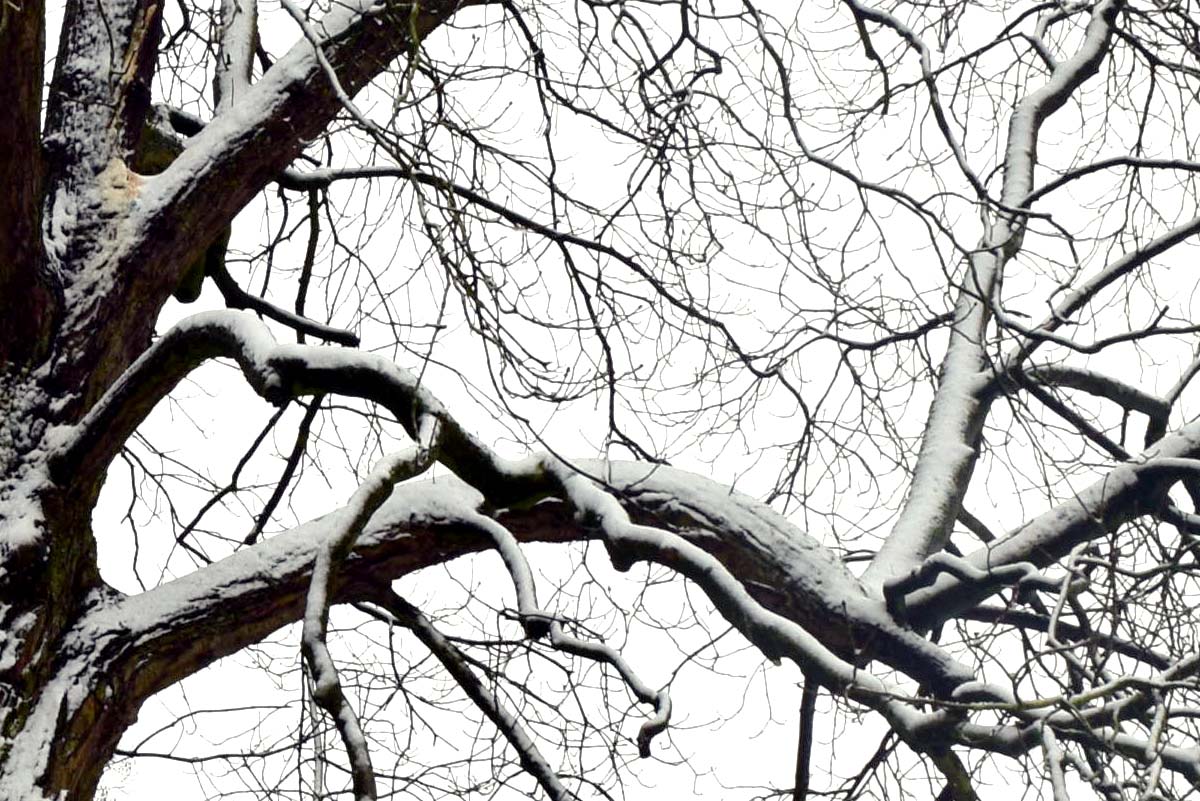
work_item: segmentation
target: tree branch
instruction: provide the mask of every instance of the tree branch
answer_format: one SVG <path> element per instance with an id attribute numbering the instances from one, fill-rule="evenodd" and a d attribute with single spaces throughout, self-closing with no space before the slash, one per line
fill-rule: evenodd
<path id="1" fill-rule="evenodd" d="M 215 79 L 213 83 L 214 104 L 219 115 L 237 103 L 241 95 L 249 88 L 252 75 L 254 53 L 258 38 L 257 27 L 258 10 L 256 0 L 222 0 L 219 13 L 220 27 L 218 35 Z"/>
<path id="2" fill-rule="evenodd" d="M 488 690 L 471 668 L 466 655 L 437 629 L 418 609 L 389 589 L 371 600 L 387 612 L 390 620 L 409 629 L 447 670 L 467 695 L 516 751 L 523 769 L 533 777 L 552 801 L 574 801 L 578 797 L 563 785 L 556 772 L 541 753 L 532 737 L 521 723 L 519 718 L 502 703 L 497 693 Z"/>
<path id="3" fill-rule="evenodd" d="M 1028 340 L 1007 355 L 1001 365 L 1001 372 L 1019 367 L 1037 349 L 1046 342 L 1058 342 L 1070 347 L 1071 342 L 1056 333 L 1059 328 L 1069 322 L 1071 317 L 1104 289 L 1118 280 L 1135 271 L 1175 246 L 1200 232 L 1200 215 L 1178 225 L 1157 237 L 1138 249 L 1125 254 L 1099 271 L 1069 293 L 1038 326 L 1023 329 Z"/>
<path id="4" fill-rule="evenodd" d="M 1096 482 L 984 548 L 967 555 L 964 559 L 976 569 L 986 572 L 1025 561 L 1041 569 L 1066 556 L 1075 545 L 1102 537 L 1142 515 L 1154 512 L 1161 505 L 1166 489 L 1176 481 L 1195 474 L 1195 468 L 1167 461 L 1173 459 L 1193 459 L 1200 455 L 1200 422 L 1194 422 L 1156 442 L 1132 462 L 1117 465 Z M 943 574 L 930 587 L 917 591 L 907 599 L 909 618 L 916 626 L 929 627 L 975 605 L 994 592 L 994 587 L 968 582 Z"/>
<path id="5" fill-rule="evenodd" d="M 245 312 L 221 311 L 196 314 L 173 327 L 139 357 L 77 426 L 64 429 L 60 448 L 53 458 L 52 474 L 65 484 L 77 487 L 97 480 L 121 446 L 150 411 L 185 376 L 208 359 L 223 357 L 236 360 L 250 383 L 265 399 L 277 404 L 304 395 L 335 393 L 371 400 L 388 409 L 413 437 L 417 420 L 429 413 L 443 421 L 441 461 L 500 506 L 513 501 L 532 501 L 546 494 L 550 486 L 536 475 L 515 474 L 485 446 L 450 418 L 443 406 L 409 372 L 380 357 L 356 351 L 316 346 L 276 344 L 265 324 Z"/>
<path id="6" fill-rule="evenodd" d="M 1040 385 L 1073 389 L 1110 401 L 1127 410 L 1139 412 L 1154 421 L 1164 421 L 1170 412 L 1170 405 L 1164 400 L 1118 379 L 1090 369 L 1063 365 L 1036 365 L 1024 369 L 1021 374 L 1025 378 Z"/>
<path id="7" fill-rule="evenodd" d="M 909 492 L 895 526 L 862 577 L 870 586 L 881 586 L 885 580 L 907 574 L 924 560 L 944 547 L 963 501 L 978 455 L 978 442 L 989 405 L 982 396 L 984 386 L 980 376 L 986 365 L 984 346 L 993 304 L 993 293 L 1006 262 L 1019 250 L 1026 224 L 1024 218 L 1003 212 L 989 224 L 980 246 L 970 254 L 955 309 L 955 322 L 939 376 L 938 388 L 931 406 Z M 1021 99 L 1010 120 L 1004 162 L 1004 178 L 1000 201 L 1003 207 L 1017 207 L 1030 191 L 1035 166 L 1038 137 L 1042 123 L 1065 103 L 1082 84 L 1096 73 L 1107 51 L 1114 21 L 1122 0 L 1102 0 L 1094 8 L 1081 48 L 1069 59 L 1057 65 L 1045 85 Z"/>
<path id="8" fill-rule="evenodd" d="M 358 335 L 350 331 L 323 324 L 277 306 L 264 299 L 243 290 L 229 274 L 225 267 L 221 266 L 211 272 L 210 276 L 223 296 L 227 306 L 232 309 L 248 309 L 291 328 L 300 333 L 310 335 L 322 340 L 356 348 L 360 341 Z"/>
<path id="9" fill-rule="evenodd" d="M 334 514 L 338 521 L 331 526 L 318 547 L 306 596 L 302 636 L 302 650 L 312 678 L 312 698 L 333 720 L 349 757 L 355 801 L 376 801 L 377 789 L 367 741 L 358 718 L 343 691 L 338 673 L 327 645 L 328 616 L 333 600 L 335 574 L 368 521 L 391 494 L 397 482 L 406 480 L 422 473 L 433 463 L 438 443 L 438 421 L 430 415 L 419 422 L 417 441 L 399 455 L 384 457 L 354 494 L 347 505 Z"/>
<path id="10" fill-rule="evenodd" d="M 953 752 L 948 749 L 944 751 L 935 752 L 930 755 L 933 762 L 945 777 L 947 782 L 943 791 L 938 797 L 937 801 L 978 801 L 978 797 L 971 782 L 970 775 L 966 770 L 960 758 Z"/>
<path id="11" fill-rule="evenodd" d="M 794 801 L 807 801 L 809 791 L 814 722 L 819 686 L 805 678 L 803 684 L 799 723 L 799 727 L 795 773 L 795 783 L 792 796 Z"/>
<path id="12" fill-rule="evenodd" d="M 343 108 L 309 40 L 303 37 L 254 84 L 240 92 L 231 106 L 192 137 L 185 151 L 161 174 L 133 180 L 134 200 L 120 219 L 121 233 L 107 244 L 114 248 L 103 271 L 105 326 L 113 335 L 96 337 L 95 304 L 81 306 L 78 319 L 69 320 L 61 335 L 71 342 L 77 362 L 106 367 L 92 378 L 96 385 L 83 398 L 88 404 L 146 347 L 159 311 L 201 249 L 217 239 L 242 207 L 285 169 Z M 377 74 L 463 6 L 459 0 L 440 0 L 415 4 L 379 4 L 370 0 L 339 3 L 312 27 L 323 43 L 323 53 L 347 95 L 352 96 Z M 84 98 L 73 97 L 76 106 L 88 106 Z"/>

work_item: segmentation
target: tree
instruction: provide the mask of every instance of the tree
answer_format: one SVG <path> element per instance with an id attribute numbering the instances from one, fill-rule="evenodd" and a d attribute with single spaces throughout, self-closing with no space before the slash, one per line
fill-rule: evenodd
<path id="1" fill-rule="evenodd" d="M 4 225 L 0 233 L 2 420 L 0 440 L 0 796 L 88 800 L 146 698 L 296 622 L 316 713 L 294 751 L 345 773 L 355 798 L 376 798 L 401 780 L 371 761 L 386 746 L 365 711 L 375 661 L 338 650 L 329 610 L 348 604 L 364 637 L 406 629 L 427 673 L 449 678 L 503 741 L 487 758 L 521 772 L 494 778 L 559 799 L 603 793 L 634 744 L 647 757 L 670 729 L 670 695 L 641 677 L 637 655 L 588 629 L 587 599 L 529 567 L 530 542 L 560 543 L 569 570 L 592 569 L 567 543 L 599 542 L 618 571 L 648 563 L 685 578 L 765 658 L 796 664 L 804 677 L 794 798 L 807 796 L 816 710 L 870 715 L 890 730 L 875 756 L 838 791 L 858 798 L 888 760 L 914 759 L 936 771 L 942 799 L 971 799 L 992 758 L 1013 760 L 1057 799 L 1088 786 L 1101 798 L 1176 798 L 1198 785 L 1195 550 L 1200 529 L 1200 424 L 1193 419 L 1197 206 L 1194 112 L 1200 80 L 1200 22 L 1186 3 L 1117 1 L 1023 3 L 682 3 L 344 2 L 257 9 L 253 1 L 66 0 L 51 69 L 44 70 L 47 7 L 7 2 L 0 17 Z M 393 580 L 483 549 L 498 552 L 511 583 L 502 610 L 483 611 L 495 636 L 472 641 L 397 593 Z M 153 409 L 194 413 L 220 397 L 184 397 L 185 379 L 228 397 L 236 380 L 276 409 L 231 469 L 220 454 L 157 447 Z M 123 535 L 139 582 L 138 548 L 173 547 L 138 592 L 121 592 L 101 575 L 98 544 Z M 665 463 L 740 465 L 738 453 L 778 476 L 761 503 Z M 571 723 L 537 682 L 557 668 L 564 695 L 633 706 Z M 358 486 L 340 507 L 320 488 L 328 446 L 340 446 Z M 126 535 L 96 521 L 101 490 L 132 479 Z M 259 449 L 290 426 L 295 439 L 274 458 Z M 288 526 L 292 507 L 320 506 L 316 520 Z M 209 285 L 205 311 L 179 310 Z M 448 779 L 439 792 L 470 795 Z M 324 725 L 338 742 L 310 738 Z"/>

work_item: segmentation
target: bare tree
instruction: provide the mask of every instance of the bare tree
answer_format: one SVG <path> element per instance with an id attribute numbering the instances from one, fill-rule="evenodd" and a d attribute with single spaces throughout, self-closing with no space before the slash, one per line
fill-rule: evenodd
<path id="1" fill-rule="evenodd" d="M 606 2 L 545 3 L 358 0 L 310 3 L 67 0 L 48 70 L 45 23 L 60 11 L 29 0 L 0 9 L 4 224 L 0 229 L 0 797 L 90 800 L 110 759 L 153 752 L 153 742 L 121 743 L 146 699 L 231 654 L 267 652 L 272 632 L 298 624 L 292 657 L 260 657 L 293 689 L 301 724 L 271 727 L 238 757 L 283 765 L 258 796 L 486 796 L 510 787 L 561 799 L 611 795 L 633 753 L 653 758 L 671 736 L 672 698 L 620 638 L 642 625 L 679 637 L 680 664 L 710 664 L 727 626 L 769 660 L 797 665 L 804 677 L 794 786 L 757 789 L 759 795 L 926 795 L 969 800 L 995 765 L 1012 764 L 1055 800 L 1089 789 L 1102 799 L 1183 797 L 1200 785 L 1196 554 L 1200 522 L 1200 424 L 1194 420 L 1198 116 L 1200 18 L 1189 3 L 1130 0 L 1026 3 Z M 399 595 L 395 580 L 480 550 L 499 554 L 505 587 L 464 587 L 469 604 L 453 612 Z M 812 765 L 817 713 L 880 722 L 888 734 L 867 764 Z M 406 741 L 445 724 L 468 727 L 464 750 L 437 764 L 409 759 Z M 632 601 L 607 594 L 591 541 L 642 589 Z M 710 464 L 728 481 L 743 473 L 762 503 L 674 466 Z M 136 589 L 100 573 L 106 553 L 122 554 Z M 684 577 L 664 612 L 651 591 L 668 575 Z M 181 448 L 189 430 L 240 443 Z M 555 544 L 560 557 L 531 568 L 535 542 Z M 124 517 L 97 511 L 102 492 L 124 504 Z"/>

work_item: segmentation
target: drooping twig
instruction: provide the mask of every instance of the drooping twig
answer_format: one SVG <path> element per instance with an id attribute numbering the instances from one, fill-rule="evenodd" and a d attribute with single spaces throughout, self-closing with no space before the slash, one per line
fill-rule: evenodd
<path id="1" fill-rule="evenodd" d="M 310 335 L 323 340 L 352 347 L 359 345 L 359 337 L 353 332 L 319 323 L 301 315 L 288 311 L 242 289 L 230 275 L 225 268 L 221 266 L 211 270 L 210 275 L 224 299 L 228 307 L 234 309 L 248 309 L 289 327 L 300 333 Z"/>

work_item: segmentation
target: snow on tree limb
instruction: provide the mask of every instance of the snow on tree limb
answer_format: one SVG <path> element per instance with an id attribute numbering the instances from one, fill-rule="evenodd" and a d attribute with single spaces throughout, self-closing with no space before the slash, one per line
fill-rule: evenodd
<path id="1" fill-rule="evenodd" d="M 500 506 L 517 499 L 528 500 L 546 491 L 543 478 L 513 470 L 449 417 L 441 403 L 420 385 L 414 376 L 384 358 L 354 350 L 316 346 L 276 344 L 266 325 L 250 314 L 235 311 L 206 312 L 186 319 L 167 332 L 138 358 L 78 425 L 60 431 L 60 449 L 55 458 L 55 474 L 65 481 L 76 481 L 102 470 L 152 407 L 186 375 L 207 360 L 219 357 L 235 359 L 255 391 L 274 404 L 303 395 L 330 392 L 368 399 L 388 409 L 413 436 L 418 420 L 428 413 L 440 419 L 443 425 L 440 459 Z"/>
<path id="2" fill-rule="evenodd" d="M 1079 390 L 1115 403 L 1127 410 L 1139 412 L 1164 427 L 1170 412 L 1170 404 L 1165 400 L 1117 378 L 1095 370 L 1060 364 L 1031 365 L 1020 372 L 1023 376 L 1041 385 Z"/>
<path id="3" fill-rule="evenodd" d="M 1093 484 L 1027 522 L 1014 531 L 965 557 L 966 562 L 985 573 L 1011 565 L 1029 563 L 1039 568 L 1049 566 L 1066 555 L 1076 545 L 1102 537 L 1141 515 L 1156 512 L 1164 502 L 1164 494 L 1171 484 L 1196 473 L 1196 463 L 1191 460 L 1200 455 L 1200 422 L 1193 422 L 1156 442 L 1135 460 L 1114 467 Z M 907 600 L 910 618 L 916 626 L 932 626 L 977 603 L 995 592 L 995 585 L 962 581 L 943 574 L 930 587 L 915 591 Z"/>
<path id="4" fill-rule="evenodd" d="M 914 744 L 929 733 L 930 721 L 902 703 L 903 694 L 875 676 L 839 658 L 801 626 L 762 607 L 720 562 L 697 546 L 665 530 L 633 523 L 619 503 L 587 477 L 558 462 L 544 467 L 556 479 L 584 525 L 598 529 L 617 566 L 626 569 L 638 559 L 652 559 L 669 566 L 699 585 L 726 618 L 767 656 L 777 660 L 785 657 L 796 662 L 806 675 L 837 694 L 845 694 L 882 714 L 903 738 Z M 975 682 L 965 676 L 958 689 Z M 988 694 L 994 689 L 980 687 Z"/>
<path id="5" fill-rule="evenodd" d="M 312 136 L 321 131 L 343 106 L 308 38 L 303 37 L 264 74 L 190 140 L 186 151 L 164 173 L 147 180 L 128 226 L 130 239 L 126 250 L 136 252 L 145 242 L 146 233 L 166 217 L 187 225 L 177 236 L 192 235 L 203 239 L 209 225 L 214 235 L 245 202 L 284 170 Z M 408 5 L 385 8 L 367 0 L 340 4 L 310 27 L 324 41 L 323 57 L 338 76 L 342 90 L 351 98 L 373 75 L 414 46 L 410 33 L 423 37 L 457 11 L 463 3 L 421 3 L 412 14 Z"/>
<path id="6" fill-rule="evenodd" d="M 697 628 L 663 637 L 710 639 L 680 665 L 757 656 L 707 631 L 711 605 L 763 653 L 808 673 L 800 715 L 802 768 L 822 741 L 814 701 L 837 721 L 864 715 L 889 736 L 842 795 L 870 793 L 881 772 L 908 777 L 915 759 L 944 797 L 972 798 L 995 753 L 1015 755 L 1060 798 L 1087 782 L 1104 799 L 1174 797 L 1200 781 L 1196 584 L 1200 518 L 1200 423 L 1187 421 L 1195 402 L 1197 298 L 1174 285 L 1199 233 L 1196 147 L 1185 131 L 1200 77 L 1195 21 L 1174 4 L 1103 0 L 1013 5 L 843 2 L 832 10 L 683 3 L 490 4 L 429 43 L 425 37 L 474 1 L 289 3 L 66 0 L 57 58 L 42 53 L 47 7 L 36 0 L 0 5 L 2 161 L 10 167 L 0 246 L 0 502 L 0 798 L 88 800 L 146 698 L 286 626 L 299 624 L 303 665 L 272 663 L 281 676 L 308 672 L 344 743 L 359 798 L 397 791 L 403 770 L 374 772 L 390 743 L 368 708 L 404 684 L 350 683 L 344 657 L 370 667 L 383 650 L 338 653 L 329 608 L 370 602 L 416 633 L 502 735 L 434 767 L 452 792 L 486 792 L 513 779 L 563 801 L 592 788 L 596 740 L 615 768 L 635 745 L 646 756 L 670 719 L 672 698 L 637 673 L 661 575 L 672 572 Z M 524 629 L 462 647 L 392 593 L 392 580 L 480 551 L 503 567 L 499 620 L 472 615 L 489 600 L 465 582 L 469 625 Z M 419 444 L 380 465 L 343 508 L 279 534 L 262 536 L 279 514 L 315 503 L 329 435 L 362 454 L 394 420 Z M 522 445 L 629 453 L 645 462 L 503 459 L 427 389 L 454 373 L 512 417 Z M 153 340 L 192 257 L 248 208 L 264 209 L 262 231 L 239 225 L 231 268 L 207 271 L 229 306 L 253 310 L 196 315 Z M 225 483 L 159 438 L 148 414 L 174 404 L 249 444 Z M 171 390 L 210 359 L 224 360 L 278 411 L 256 437 L 227 422 L 220 382 L 187 399 Z M 527 543 L 599 542 L 642 592 L 628 610 L 582 548 L 561 548 L 537 570 Z M 654 462 L 716 456 L 717 470 L 779 503 L 792 519 L 704 479 Z M 289 453 L 261 448 L 299 398 L 312 398 Z M 127 543 L 137 596 L 113 589 L 109 558 Z M 289 52 L 255 42 L 258 14 L 265 23 L 300 36 Z M 374 354 L 379 346 L 422 355 L 420 377 Z M 306 787 L 306 719 L 286 744 Z M 410 675 L 448 688 L 444 672 L 418 651 Z M 310 232 L 299 281 L 285 265 L 306 220 Z M 795 796 L 836 790 L 798 767 Z M 454 350 L 469 337 L 488 359 L 479 374 Z M 525 655 L 567 670 L 565 685 L 518 662 Z M 540 568 L 561 566 L 571 576 L 550 595 Z M 131 495 L 121 527 L 110 525 L 109 500 Z M 934 390 L 923 434 L 908 414 Z M 489 755 L 494 785 L 465 787 Z M 605 631 L 607 622 L 628 625 L 623 651 Z M 453 474 L 406 482 L 436 461 Z M 589 695 L 614 712 L 596 727 Z M 618 676 L 632 710 L 611 707 Z M 237 515 L 261 492 L 252 527 Z M 358 347 L 366 351 L 306 345 L 305 337 Z M 984 546 L 948 537 L 964 525 Z M 315 321 L 355 320 L 354 333 Z M 167 144 L 153 168 L 145 146 Z M 366 426 L 340 425 L 365 407 Z M 275 340 L 276 322 L 301 345 Z"/>
<path id="7" fill-rule="evenodd" d="M 313 699 L 333 720 L 349 756 L 356 801 L 375 801 L 378 794 L 367 741 L 359 719 L 343 690 L 337 670 L 327 645 L 327 629 L 336 573 L 369 519 L 392 493 L 394 486 L 427 470 L 437 455 L 439 422 L 430 414 L 419 419 L 416 441 L 403 452 L 383 458 L 356 491 L 347 505 L 334 514 L 338 519 L 318 548 L 306 597 L 302 639 L 302 648 L 312 681 Z"/>
<path id="8" fill-rule="evenodd" d="M 188 147 L 163 172 L 149 177 L 133 174 L 122 161 L 133 150 L 150 100 L 113 103 L 79 94 L 70 77 L 112 59 L 102 18 L 82 10 L 64 35 L 65 59 L 61 59 L 48 113 L 49 143 L 78 139 L 89 144 L 86 160 L 67 154 L 59 158 L 61 169 L 51 174 L 51 186 L 64 185 L 48 219 L 52 257 L 73 270 L 86 263 L 88 268 L 68 278 L 67 295 L 74 298 L 59 333 L 72 363 L 106 365 L 91 377 L 93 385 L 80 398 L 86 408 L 147 343 L 157 313 L 196 256 L 226 229 L 235 215 L 286 168 L 343 108 L 308 40 L 304 38 L 188 141 Z M 383 6 L 365 0 L 339 4 L 311 27 L 323 38 L 323 55 L 351 96 L 391 63 L 463 6 L 458 1 Z M 131 37 L 129 59 L 149 59 L 150 65 L 131 77 L 131 87 L 149 81 L 159 29 L 161 4 L 125 5 L 111 20 L 119 35 Z M 89 336 L 99 317 L 126 336 L 114 338 Z M 96 184 L 96 198 L 76 198 L 68 189 L 85 179 Z M 85 211 L 111 206 L 101 234 Z M 93 142 L 90 131 L 106 131 L 116 137 L 105 143 Z M 107 85 L 99 81 L 95 91 L 107 93 Z M 59 98 L 68 96 L 75 101 L 59 106 Z M 229 31 L 244 38 L 246 30 Z M 154 18 L 138 17 L 139 9 Z"/>
<path id="9" fill-rule="evenodd" d="M 907 573 L 927 557 L 943 548 L 958 513 L 978 457 L 978 440 L 989 408 L 983 396 L 984 346 L 993 305 L 993 295 L 1006 263 L 1019 249 L 1027 221 L 1019 216 L 1000 211 L 988 225 L 983 241 L 969 257 L 955 307 L 955 319 L 907 498 L 897 522 L 863 576 L 871 586 Z M 1021 99 L 1009 123 L 1000 203 L 1017 208 L 1031 191 L 1040 126 L 1087 80 L 1095 74 L 1106 53 L 1121 0 L 1103 0 L 1095 6 L 1081 47 L 1071 58 L 1058 64 L 1045 85 Z"/>
<path id="10" fill-rule="evenodd" d="M 219 114 L 236 104 L 240 95 L 248 89 L 251 82 L 254 53 L 258 38 L 257 23 L 258 13 L 256 0 L 222 0 L 219 13 L 220 26 L 217 45 L 216 66 L 213 84 L 214 104 Z"/>
<path id="11" fill-rule="evenodd" d="M 238 552 L 206 568 L 136 596 L 104 602 L 77 624 L 80 641 L 105 642 L 124 635 L 129 647 L 117 653 L 102 653 L 107 670 L 118 677 L 135 668 L 139 677 L 135 688 L 115 679 L 119 691 L 130 703 L 287 623 L 301 618 L 315 563 L 331 537 L 345 530 L 345 515 L 337 512 Z M 619 562 L 649 558 L 692 576 L 757 642 L 775 655 L 797 658 L 829 684 L 879 710 L 912 735 L 947 725 L 909 710 L 899 695 L 864 671 L 836 657 L 799 626 L 759 605 L 703 547 L 720 547 L 716 534 L 738 547 L 754 547 L 745 534 L 763 538 L 760 548 L 773 541 L 767 536 L 772 519 L 739 501 L 716 502 L 698 477 L 689 477 L 699 488 L 667 517 L 680 523 L 689 508 L 692 522 L 676 534 L 622 523 L 614 499 L 583 476 L 567 473 L 564 466 L 557 468 L 576 503 L 601 511 L 611 533 L 608 544 Z M 483 496 L 452 479 L 404 485 L 374 514 L 340 568 L 336 602 L 376 599 L 380 583 L 458 554 L 494 545 L 494 520 L 478 511 Z M 533 508 L 501 516 L 520 539 L 582 539 L 599 533 L 572 522 L 559 503 L 546 501 Z M 685 474 L 649 465 L 613 465 L 622 469 L 611 478 L 650 495 L 672 496 Z M 892 625 L 892 636 L 908 644 L 911 663 L 935 660 L 937 647 Z M 846 613 L 887 618 L 862 596 L 831 600 Z M 942 666 L 925 674 L 950 670 L 960 685 L 971 681 L 970 671 Z M 561 639 L 556 646 L 575 653 L 596 648 Z M 652 733 L 665 719 L 665 706 L 645 731 Z M 737 521 L 757 521 L 756 532 L 737 528 Z M 630 673 L 609 656 L 602 657 L 616 665 L 628 682 Z M 656 693 L 630 684 L 642 699 Z M 811 572 L 793 579 L 831 579 Z M 826 584 L 827 592 L 840 586 L 835 582 Z"/>

